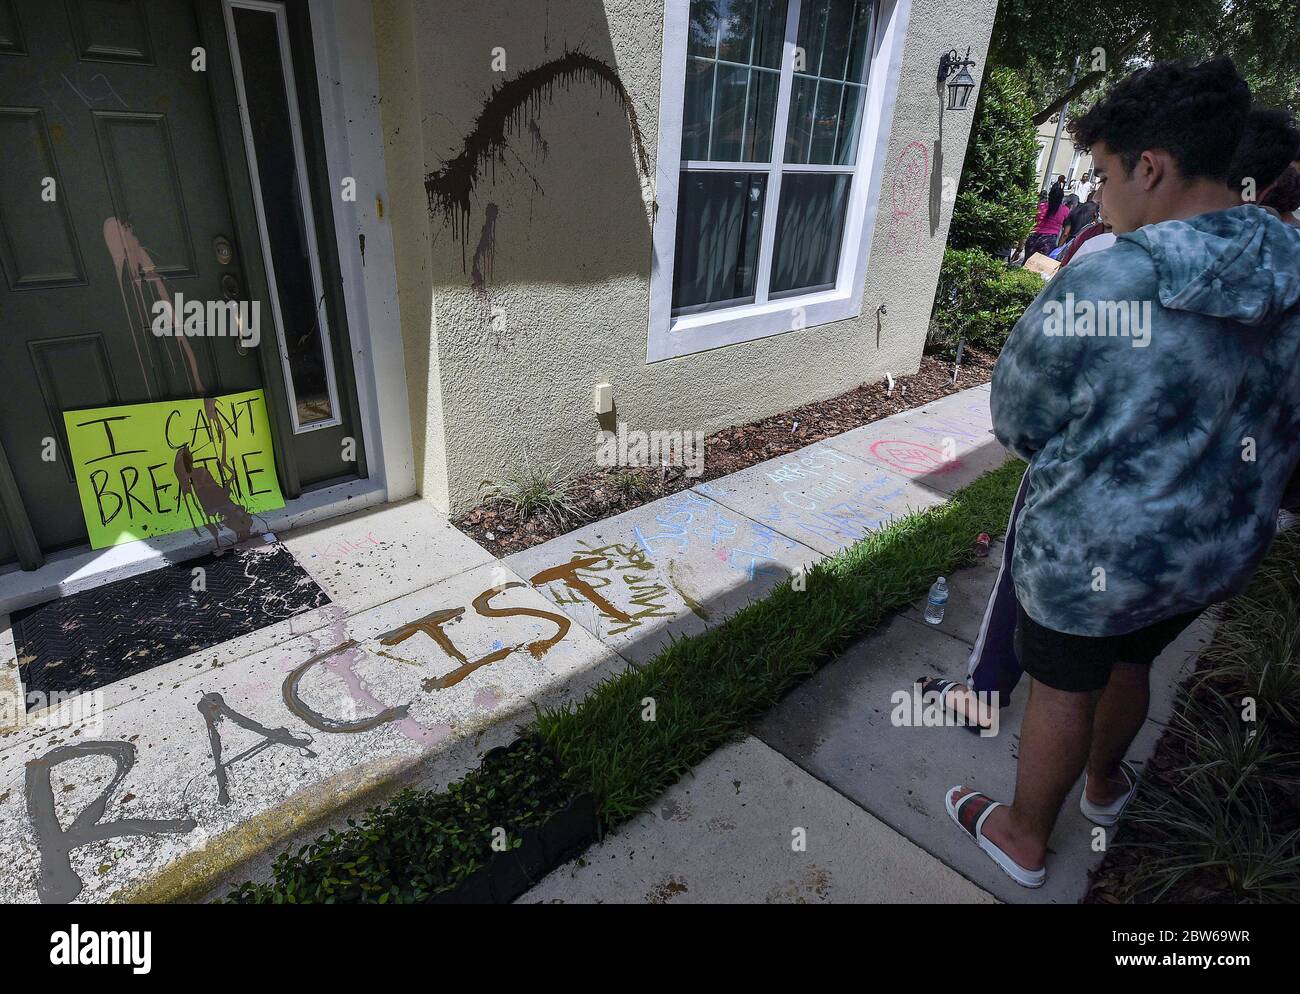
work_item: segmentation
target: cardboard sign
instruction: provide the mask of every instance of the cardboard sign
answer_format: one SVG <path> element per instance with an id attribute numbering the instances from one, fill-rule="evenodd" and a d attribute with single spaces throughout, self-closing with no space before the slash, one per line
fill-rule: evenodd
<path id="1" fill-rule="evenodd" d="M 253 516 L 285 506 L 275 468 L 270 424 L 263 391 L 257 390 L 219 397 L 129 405 L 64 412 L 74 473 L 91 544 L 94 549 L 188 529 L 204 529 L 216 540 L 225 528 L 237 541 L 261 531 Z"/>
<path id="2" fill-rule="evenodd" d="M 1023 269 L 1038 273 L 1047 281 L 1060 267 L 1060 263 L 1041 253 L 1034 253 L 1024 264 Z"/>

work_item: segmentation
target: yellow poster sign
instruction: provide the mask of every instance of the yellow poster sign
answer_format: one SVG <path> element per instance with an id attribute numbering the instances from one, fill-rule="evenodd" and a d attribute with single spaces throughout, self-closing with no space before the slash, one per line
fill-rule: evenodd
<path id="1" fill-rule="evenodd" d="M 187 529 L 205 530 L 215 540 L 240 541 L 264 530 L 254 516 L 285 506 L 275 470 L 270 422 L 263 391 L 256 390 L 219 397 L 129 405 L 64 412 L 64 418 L 78 490 L 92 548 L 96 549 Z"/>

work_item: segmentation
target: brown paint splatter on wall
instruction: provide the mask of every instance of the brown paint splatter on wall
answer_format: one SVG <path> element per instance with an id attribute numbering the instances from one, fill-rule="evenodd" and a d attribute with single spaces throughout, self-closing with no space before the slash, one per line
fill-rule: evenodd
<path id="1" fill-rule="evenodd" d="M 549 144 L 542 134 L 539 123 L 536 118 L 532 118 L 529 122 L 528 128 L 532 141 L 532 145 L 534 154 L 544 161 L 549 156 Z"/>
<path id="2" fill-rule="evenodd" d="M 541 133 L 532 127 L 543 100 L 552 102 L 556 85 L 563 85 L 567 89 L 575 82 L 592 85 L 602 92 L 611 91 L 624 109 L 636 145 L 638 166 L 643 176 L 650 173 L 649 159 L 635 108 L 615 69 L 603 61 L 581 51 L 567 51 L 561 56 L 526 71 L 515 78 L 493 87 L 459 153 L 425 178 L 425 186 L 431 214 L 440 214 L 462 244 L 462 266 L 467 268 L 466 252 L 469 228 L 470 201 L 486 167 L 505 162 L 510 137 L 528 128 L 536 142 Z"/>
<path id="3" fill-rule="evenodd" d="M 496 243 L 496 224 L 499 213 L 498 204 L 488 203 L 485 209 L 485 219 L 478 243 L 474 252 L 471 278 L 472 286 L 479 291 L 485 291 L 487 284 L 491 279 Z"/>

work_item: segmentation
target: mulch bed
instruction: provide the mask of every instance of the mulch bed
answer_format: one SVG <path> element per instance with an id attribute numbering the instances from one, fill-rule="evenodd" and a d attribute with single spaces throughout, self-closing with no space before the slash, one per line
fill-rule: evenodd
<path id="1" fill-rule="evenodd" d="M 889 395 L 884 379 L 864 384 L 847 393 L 744 425 L 728 427 L 705 438 L 704 475 L 689 479 L 682 468 L 600 468 L 576 478 L 569 493 L 579 512 L 562 523 L 539 515 L 523 521 L 509 508 L 494 501 L 478 505 L 452 522 L 498 558 L 540 544 L 591 522 L 607 518 L 712 479 L 718 478 L 833 436 L 990 381 L 996 356 L 967 347 L 956 385 L 952 381 L 952 362 L 924 355 L 917 374 L 895 378 L 893 392 Z"/>

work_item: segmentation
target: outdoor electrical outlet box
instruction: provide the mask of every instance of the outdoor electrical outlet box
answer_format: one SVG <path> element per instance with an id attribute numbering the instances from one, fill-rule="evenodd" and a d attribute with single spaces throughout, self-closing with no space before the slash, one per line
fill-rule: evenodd
<path id="1" fill-rule="evenodd" d="M 596 415 L 605 415 L 611 413 L 613 409 L 612 385 L 608 383 L 598 383 L 593 389 L 593 407 Z"/>

